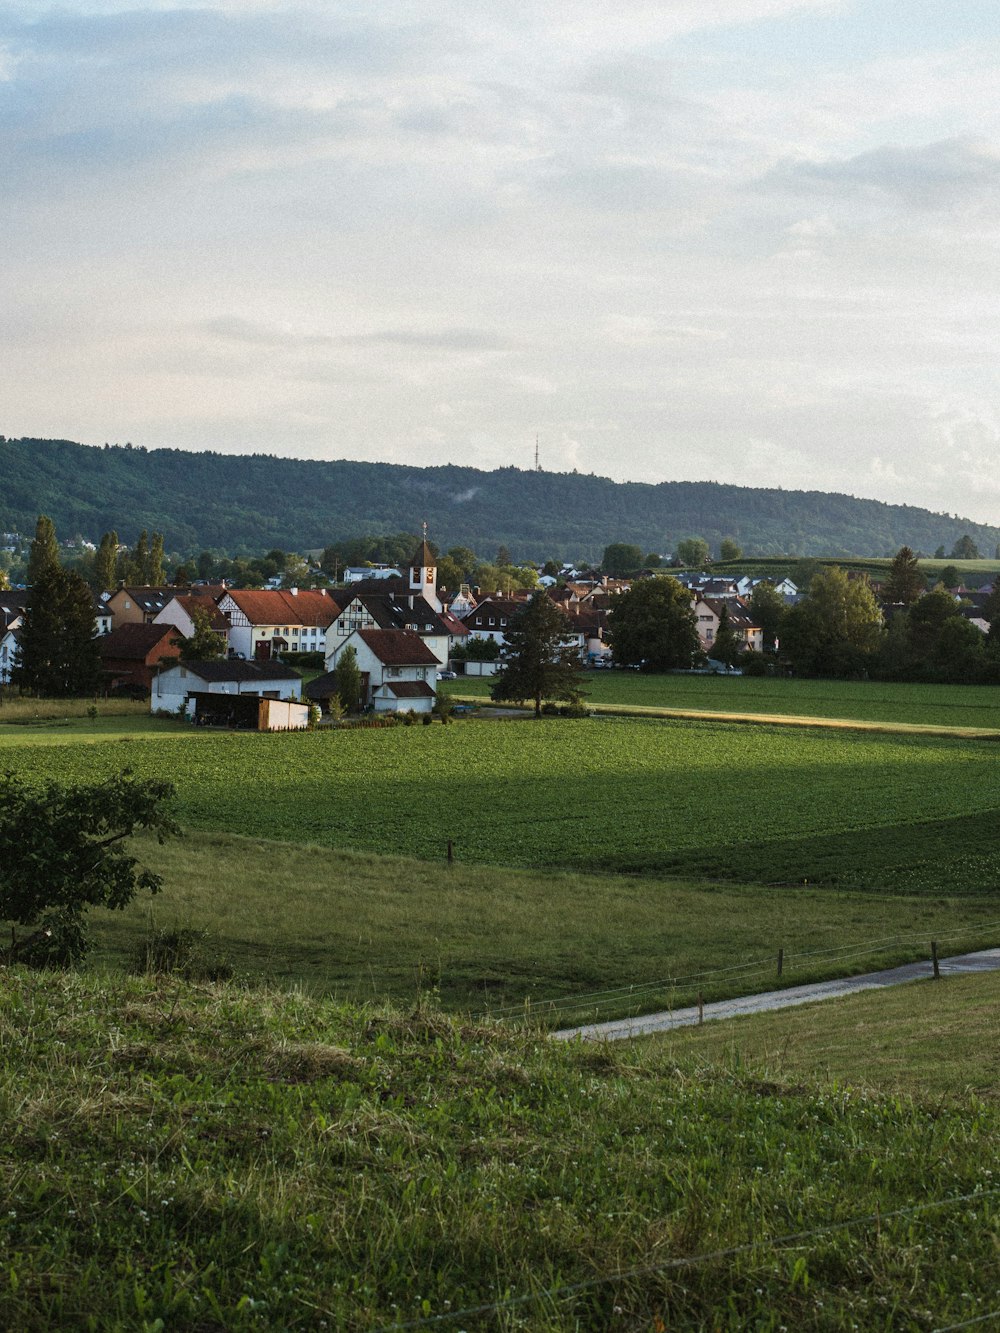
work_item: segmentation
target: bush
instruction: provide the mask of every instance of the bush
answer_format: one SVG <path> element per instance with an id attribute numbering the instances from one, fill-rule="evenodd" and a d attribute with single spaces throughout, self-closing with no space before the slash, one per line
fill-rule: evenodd
<path id="1" fill-rule="evenodd" d="M 154 929 L 134 950 L 129 970 L 134 974 L 175 975 L 194 981 L 216 981 L 231 980 L 235 970 L 229 960 L 213 957 L 205 947 L 208 939 L 206 932 L 183 928 Z"/>

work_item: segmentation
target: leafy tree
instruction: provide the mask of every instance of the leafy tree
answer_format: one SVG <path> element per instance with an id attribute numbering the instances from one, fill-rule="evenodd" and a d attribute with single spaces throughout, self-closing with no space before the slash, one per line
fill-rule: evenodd
<path id="1" fill-rule="evenodd" d="M 282 586 L 286 588 L 307 586 L 311 580 L 310 568 L 308 562 L 302 557 L 296 554 L 289 554 L 285 556 L 282 577 Z"/>
<path id="2" fill-rule="evenodd" d="M 465 580 L 462 568 L 448 555 L 444 555 L 438 558 L 436 579 L 438 588 L 457 591 Z"/>
<path id="3" fill-rule="evenodd" d="M 143 583 L 147 586 L 163 586 L 165 581 L 163 533 L 154 532 L 144 571 Z"/>
<path id="4" fill-rule="evenodd" d="M 82 957 L 87 947 L 83 916 L 89 906 L 123 910 L 140 891 L 159 892 L 161 878 L 142 866 L 126 849 L 125 840 L 139 829 L 154 831 L 159 840 L 179 831 L 162 806 L 174 790 L 170 782 L 137 780 L 127 771 L 99 783 L 63 786 L 51 780 L 33 787 L 11 773 L 0 778 L 0 919 L 32 929 L 30 936 L 14 939 L 7 956 L 12 961 L 64 965 Z"/>
<path id="5" fill-rule="evenodd" d="M 908 628 L 912 657 L 919 663 L 928 663 L 936 657 L 938 643 L 946 623 L 953 618 L 963 619 L 953 596 L 946 588 L 938 585 L 918 599 L 910 609 L 908 617 Z"/>
<path id="6" fill-rule="evenodd" d="M 722 538 L 720 545 L 720 560 L 727 562 L 740 560 L 743 553 L 741 546 L 731 537 Z"/>
<path id="7" fill-rule="evenodd" d="M 764 652 L 772 652 L 776 650 L 781 631 L 781 626 L 787 610 L 786 604 L 771 582 L 762 580 L 753 587 L 750 598 L 750 606 L 753 619 L 762 632 L 762 644 Z"/>
<path id="8" fill-rule="evenodd" d="M 492 684 L 491 695 L 494 700 L 534 701 L 536 719 L 541 718 L 543 698 L 575 701 L 579 698 L 581 665 L 577 647 L 570 642 L 571 633 L 564 614 L 543 590 L 538 590 L 510 620 L 501 654 L 501 669 Z"/>
<path id="9" fill-rule="evenodd" d="M 978 548 L 972 538 L 966 534 L 957 540 L 952 550 L 949 558 L 953 560 L 978 560 L 980 557 Z"/>
<path id="10" fill-rule="evenodd" d="M 719 625 L 711 651 L 711 656 L 715 659 L 724 663 L 727 667 L 731 667 L 744 650 L 744 646 L 730 624 L 728 608 L 725 602 L 722 602 L 719 614 Z"/>
<path id="11" fill-rule="evenodd" d="M 852 675 L 867 670 L 880 646 L 883 622 L 880 608 L 866 577 L 852 579 L 839 567 L 828 567 L 813 578 L 806 598 L 787 612 L 783 627 L 782 650 L 791 658 L 798 670 L 807 674 Z"/>
<path id="12" fill-rule="evenodd" d="M 496 661 L 500 655 L 500 645 L 495 639 L 477 636 L 469 636 L 461 646 L 465 660 L 470 661 Z"/>
<path id="13" fill-rule="evenodd" d="M 0 590 L 9 590 L 10 586 L 9 576 L 5 568 L 0 567 Z"/>
<path id="14" fill-rule="evenodd" d="M 612 577 L 620 578 L 635 573 L 643 567 L 643 553 L 641 547 L 630 543 L 616 542 L 605 547 L 601 563 L 603 573 Z"/>
<path id="15" fill-rule="evenodd" d="M 456 546 L 449 549 L 446 554 L 460 569 L 463 577 L 460 581 L 468 582 L 475 569 L 480 562 L 476 554 L 469 548 L 465 546 Z"/>
<path id="16" fill-rule="evenodd" d="M 700 537 L 690 537 L 677 542 L 676 552 L 683 565 L 690 567 L 700 567 L 709 563 L 711 554 L 709 543 Z"/>
<path id="17" fill-rule="evenodd" d="M 989 624 L 989 638 L 991 642 L 1000 642 L 1000 577 L 994 583 L 983 607 L 983 617 Z"/>
<path id="18" fill-rule="evenodd" d="M 655 552 L 646 553 L 643 563 L 643 568 L 648 569 L 656 569 L 661 567 L 663 562 L 661 555 Z"/>
<path id="19" fill-rule="evenodd" d="M 35 536 L 31 544 L 27 565 L 26 580 L 29 587 L 33 587 L 49 571 L 60 566 L 60 559 L 54 524 L 46 515 L 40 515 L 36 522 Z"/>
<path id="20" fill-rule="evenodd" d="M 915 602 L 926 590 L 926 579 L 920 570 L 917 558 L 909 546 L 902 546 L 894 557 L 890 565 L 889 572 L 882 590 L 884 599 L 889 602 L 898 603 L 908 606 Z"/>
<path id="21" fill-rule="evenodd" d="M 979 678 L 986 662 L 986 638 L 978 628 L 962 615 L 953 615 L 947 619 L 941 627 L 931 664 L 941 678 L 955 682 L 972 682 Z"/>
<path id="22" fill-rule="evenodd" d="M 189 613 L 194 626 L 194 632 L 186 638 L 181 638 L 179 643 L 182 660 L 197 662 L 217 660 L 225 656 L 228 646 L 225 634 L 213 629 L 211 615 L 206 608 L 194 605 Z"/>
<path id="23" fill-rule="evenodd" d="M 635 583 L 628 592 L 615 599 L 615 605 L 610 615 L 609 636 L 615 661 L 621 665 L 644 665 L 649 670 L 687 669 L 700 651 L 695 615 L 689 592 L 675 579 L 668 576 L 655 576 Z"/>
<path id="24" fill-rule="evenodd" d="M 178 587 L 187 587 L 191 582 L 191 571 L 187 565 L 181 564 L 175 569 L 173 577 L 173 586 Z"/>
<path id="25" fill-rule="evenodd" d="M 197 568 L 198 578 L 202 580 L 208 580 L 212 576 L 215 565 L 215 559 L 211 553 L 207 551 L 203 551 L 199 556 L 197 560 Z"/>
<path id="26" fill-rule="evenodd" d="M 95 632 L 94 602 L 90 588 L 78 573 L 56 565 L 43 571 L 31 589 L 31 598 L 21 631 L 17 663 L 12 674 L 12 681 L 21 688 L 44 696 L 58 697 L 95 694 L 100 679 L 101 659 Z"/>
<path id="27" fill-rule="evenodd" d="M 934 558 L 939 560 L 945 558 L 945 548 L 943 544 L 937 547 L 934 553 Z"/>
<path id="28" fill-rule="evenodd" d="M 940 572 L 939 577 L 939 581 L 946 589 L 957 587 L 961 581 L 958 569 L 953 565 L 946 565 Z"/>
<path id="29" fill-rule="evenodd" d="M 118 547 L 118 536 L 115 530 L 103 534 L 95 556 L 92 574 L 92 587 L 97 591 L 105 591 L 114 589 L 117 583 Z"/>
<path id="30" fill-rule="evenodd" d="M 357 710 L 360 705 L 361 685 L 361 674 L 358 666 L 356 652 L 353 646 L 349 646 L 340 653 L 334 672 L 336 691 L 344 711 L 349 713 Z"/>

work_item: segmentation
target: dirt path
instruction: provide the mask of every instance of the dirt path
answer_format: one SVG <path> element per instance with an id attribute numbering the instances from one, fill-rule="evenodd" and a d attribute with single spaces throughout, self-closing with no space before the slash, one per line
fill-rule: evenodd
<path id="1" fill-rule="evenodd" d="M 837 997 L 871 989 L 878 989 L 933 977 L 931 961 L 921 961 L 858 976 L 809 984 L 706 1004 L 703 1009 L 704 1021 L 723 1019 L 775 1010 Z M 550 1034 L 557 1039 L 620 1040 L 697 1024 L 700 1016 L 696 1006 L 631 1018 L 561 1030 Z M 940 959 L 941 976 L 1000 970 L 1000 948 Z"/>

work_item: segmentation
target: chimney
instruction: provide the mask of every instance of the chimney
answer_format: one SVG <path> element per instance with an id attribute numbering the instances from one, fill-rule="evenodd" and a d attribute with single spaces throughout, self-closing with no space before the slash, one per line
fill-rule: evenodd
<path id="1" fill-rule="evenodd" d="M 292 597 L 297 596 L 299 591 L 297 587 L 293 587 L 289 590 Z"/>

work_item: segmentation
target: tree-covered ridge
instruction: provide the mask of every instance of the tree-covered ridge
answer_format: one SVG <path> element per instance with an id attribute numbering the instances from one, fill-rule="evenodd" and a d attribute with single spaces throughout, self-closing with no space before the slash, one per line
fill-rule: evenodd
<path id="1" fill-rule="evenodd" d="M 746 555 L 888 556 L 904 544 L 927 555 L 968 535 L 983 553 L 992 555 L 1000 542 L 1000 529 L 921 509 L 830 493 L 759 489 L 710 482 L 618 483 L 593 475 L 521 471 L 513 466 L 490 472 L 460 466 L 420 467 L 341 460 L 331 462 L 112 446 L 97 449 L 68 441 L 0 439 L 0 529 L 30 532 L 39 513 L 50 514 L 59 530 L 92 538 L 116 528 L 124 541 L 134 542 L 142 528 L 164 532 L 169 550 L 184 552 L 207 548 L 256 551 L 272 546 L 296 550 L 320 548 L 344 537 L 411 530 L 425 520 L 440 548 L 462 543 L 480 551 L 507 545 L 516 559 L 597 559 L 607 544 L 627 540 L 651 552 L 666 552 L 694 533 L 706 539 L 717 555 L 723 539 L 737 542 Z"/>

